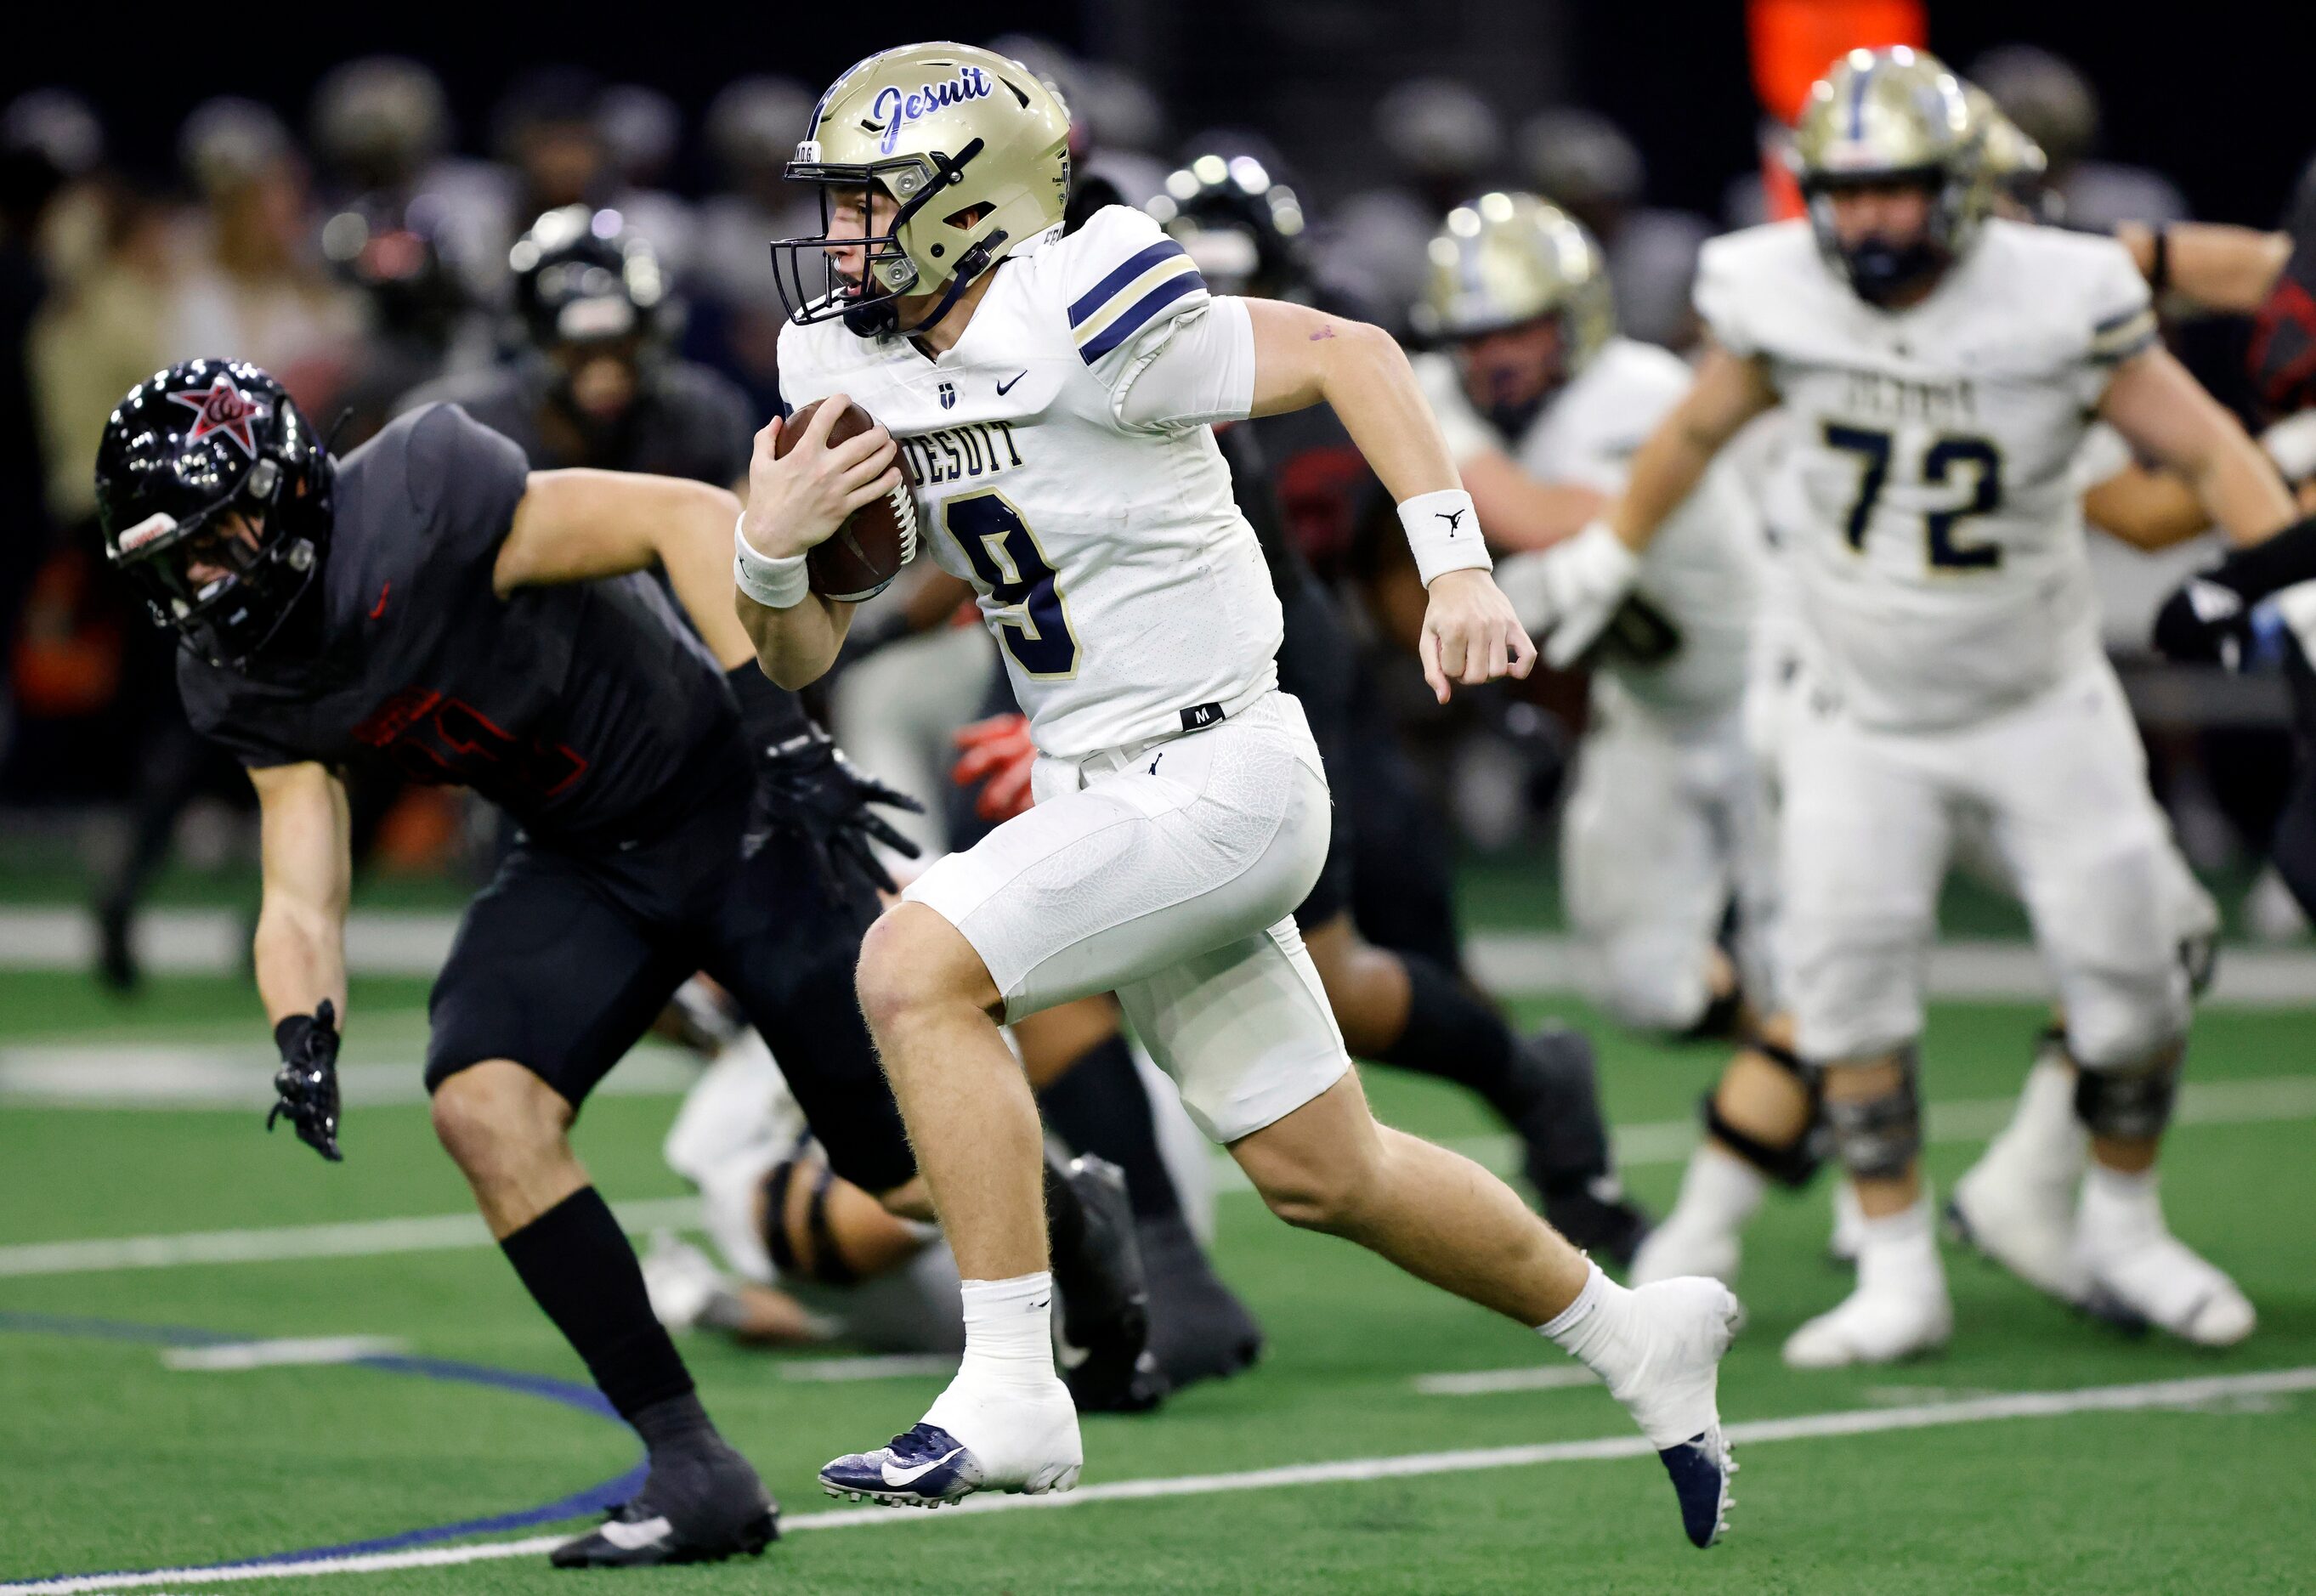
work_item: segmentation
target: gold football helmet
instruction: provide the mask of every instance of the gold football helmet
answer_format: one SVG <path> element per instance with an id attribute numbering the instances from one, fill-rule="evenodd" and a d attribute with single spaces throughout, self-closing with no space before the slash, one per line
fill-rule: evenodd
<path id="1" fill-rule="evenodd" d="M 1980 132 L 1982 165 L 1994 211 L 2018 219 L 2042 222 L 2058 221 L 2058 196 L 2048 184 L 2049 160 L 2042 147 L 2004 112 L 1991 96 L 1973 84 L 1964 83 L 1964 94 L 1969 114 Z"/>
<path id="2" fill-rule="evenodd" d="M 1613 299 L 1603 254 L 1589 231 L 1553 204 L 1528 193 L 1490 192 L 1454 210 L 1428 247 L 1430 274 L 1423 298 L 1410 312 L 1411 326 L 1428 342 L 1471 338 L 1545 317 L 1557 317 L 1562 324 L 1563 379 L 1574 378 L 1617 331 Z"/>
<path id="3" fill-rule="evenodd" d="M 1989 208 L 1990 196 L 1981 159 L 1983 127 L 1972 117 L 1962 82 L 1934 57 L 1903 46 L 1848 53 L 1813 88 L 1795 129 L 1789 156 L 1824 258 L 1869 302 L 1883 303 L 1966 254 Z M 1924 234 L 1913 239 L 1890 240 L 1871 236 L 1845 246 L 1835 229 L 1831 195 L 1845 187 L 1918 182 L 1929 191 L 1933 206 Z"/>
<path id="4" fill-rule="evenodd" d="M 841 316 L 865 335 L 895 330 L 894 300 L 949 288 L 917 331 L 943 315 L 962 289 L 1002 257 L 1060 222 L 1070 187 L 1069 113 L 1056 93 L 1021 64 L 978 47 L 933 41 L 881 52 L 853 66 L 822 95 L 784 175 L 821 189 L 824 227 L 820 235 L 775 241 L 771 246 L 777 283 L 791 319 L 804 324 Z M 861 239 L 830 236 L 828 191 L 873 186 L 889 194 L 898 206 L 886 230 Z M 839 278 L 827 250 L 843 245 L 866 245 L 868 267 L 857 285 Z"/>

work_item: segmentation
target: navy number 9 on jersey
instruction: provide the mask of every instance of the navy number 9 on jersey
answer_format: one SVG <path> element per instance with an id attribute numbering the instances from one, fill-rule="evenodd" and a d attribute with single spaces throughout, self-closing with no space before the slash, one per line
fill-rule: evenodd
<path id="1" fill-rule="evenodd" d="M 999 493 L 991 490 L 950 500 L 943 507 L 943 522 L 976 575 L 1001 604 L 1014 608 L 1016 614 L 996 618 L 1004 646 L 1028 676 L 1059 680 L 1076 673 L 1080 648 L 1070 629 L 1064 602 L 1056 584 L 1056 575 L 1019 512 Z"/>

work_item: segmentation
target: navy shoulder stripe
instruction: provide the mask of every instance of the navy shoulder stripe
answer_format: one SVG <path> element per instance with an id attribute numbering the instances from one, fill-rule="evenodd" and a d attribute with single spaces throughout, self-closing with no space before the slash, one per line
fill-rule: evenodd
<path id="1" fill-rule="evenodd" d="M 1101 308 L 1105 302 L 1130 281 L 1166 258 L 1186 254 L 1180 244 L 1171 239 L 1163 239 L 1142 250 L 1121 263 L 1069 307 L 1069 321 L 1073 328 Z"/>
<path id="2" fill-rule="evenodd" d="M 1205 290 L 1203 278 L 1193 269 L 1166 279 L 1080 347 L 1081 358 L 1090 366 L 1130 337 L 1155 317 L 1165 306 L 1188 294 Z"/>

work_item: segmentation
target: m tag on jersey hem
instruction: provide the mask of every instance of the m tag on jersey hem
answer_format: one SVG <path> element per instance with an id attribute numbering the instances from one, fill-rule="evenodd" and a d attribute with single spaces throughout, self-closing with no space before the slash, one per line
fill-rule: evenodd
<path id="1" fill-rule="evenodd" d="M 1180 711 L 1180 721 L 1184 731 L 1191 732 L 1201 730 L 1221 722 L 1225 718 L 1225 706 L 1219 702 L 1211 702 L 1184 709 Z"/>

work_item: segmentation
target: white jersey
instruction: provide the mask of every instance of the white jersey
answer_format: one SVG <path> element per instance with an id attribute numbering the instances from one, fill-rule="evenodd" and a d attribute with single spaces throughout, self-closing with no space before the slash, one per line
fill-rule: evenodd
<path id="1" fill-rule="evenodd" d="M 1169 343 L 1227 310 L 1244 331 L 1244 308 L 1212 299 L 1187 254 L 1141 211 L 1111 206 L 1067 236 L 1051 232 L 1001 263 L 962 337 L 933 359 L 904 338 L 863 339 L 834 321 L 786 328 L 778 352 L 783 399 L 793 408 L 841 391 L 902 441 L 902 459 L 914 492 L 923 545 L 943 568 L 974 584 L 1040 751 L 1073 758 L 1204 726 L 1245 707 L 1274 686 L 1282 616 L 1255 533 L 1235 507 L 1229 472 L 1207 423 L 1245 415 L 1252 399 L 1251 334 L 1240 372 L 1216 371 L 1207 393 L 1159 407 L 1127 397 Z"/>
<path id="2" fill-rule="evenodd" d="M 1670 660 L 1650 666 L 1605 654 L 1602 671 L 1647 706 L 1686 717 L 1733 705 L 1742 690 L 1755 593 L 1755 512 L 1733 468 L 1716 464 L 1696 491 L 1675 510 L 1643 558 L 1635 591 L 1679 629 L 1683 646 Z M 1530 477 L 1594 489 L 1612 498 L 1623 492 L 1634 453 L 1690 387 L 1691 372 L 1678 357 L 1657 346 L 1616 336 L 1537 413 L 1516 439 L 1506 437 L 1471 406 L 1453 358 L 1434 352 L 1416 361 L 1425 393 L 1459 464 L 1486 450 L 1503 450 Z"/>
<path id="3" fill-rule="evenodd" d="M 1766 500 L 1772 531 L 1793 561 L 1805 617 L 1831 685 L 1860 724 L 1897 729 L 1961 726 L 2035 696 L 2098 655 L 2096 617 L 2073 462 L 2115 366 L 2151 343 L 2156 332 L 2146 283 L 2115 241 L 1995 219 L 1922 304 L 1883 312 L 1863 302 L 1821 258 L 1807 221 L 1776 223 L 1713 241 L 1702 254 L 1696 298 L 1701 316 L 1725 348 L 1760 360 L 1791 415 L 1785 455 Z"/>

